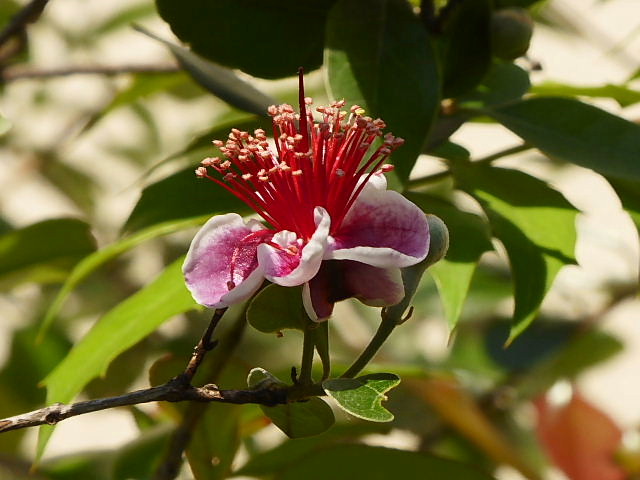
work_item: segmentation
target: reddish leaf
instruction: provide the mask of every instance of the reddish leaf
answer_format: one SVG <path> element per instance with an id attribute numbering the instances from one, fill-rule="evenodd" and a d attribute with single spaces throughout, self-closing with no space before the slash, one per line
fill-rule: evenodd
<path id="1" fill-rule="evenodd" d="M 562 406 L 551 406 L 544 396 L 535 401 L 538 412 L 538 422 L 537 431 L 540 441 L 555 464 L 572 480 L 623 480 L 625 476 L 624 471 L 614 462 L 614 456 L 620 445 L 622 433 L 618 426 L 604 413 L 589 403 L 576 391 L 570 401 Z"/>

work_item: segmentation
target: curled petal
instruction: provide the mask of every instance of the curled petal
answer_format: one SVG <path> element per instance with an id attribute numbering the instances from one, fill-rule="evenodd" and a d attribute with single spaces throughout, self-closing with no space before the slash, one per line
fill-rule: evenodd
<path id="1" fill-rule="evenodd" d="M 183 265 L 183 271 L 187 286 L 197 303 L 214 308 L 222 308 L 242 301 L 250 297 L 260 286 L 264 277 L 257 260 L 257 246 L 266 238 L 261 232 L 269 233 L 259 222 L 251 221 L 247 225 L 239 215 L 231 213 L 212 217 L 194 237 Z"/>
<path id="2" fill-rule="evenodd" d="M 410 266 L 419 262 L 427 256 L 429 244 L 429 228 L 425 214 L 414 204 L 395 191 L 384 190 L 382 184 L 377 177 L 384 177 L 373 175 L 374 182 L 369 181 L 343 221 L 339 231 L 335 233 L 324 259 L 352 260 L 383 268 Z"/>
<path id="3" fill-rule="evenodd" d="M 274 283 L 284 286 L 298 286 L 308 281 L 318 272 L 326 249 L 330 223 L 330 218 L 328 213 L 324 208 L 318 207 L 314 210 L 316 226 L 316 230 L 311 238 L 306 244 L 301 245 L 294 232 L 282 231 L 277 233 L 271 241 L 281 248 L 268 244 L 263 244 L 258 247 L 258 261 L 264 272 L 265 278 Z"/>
<path id="4" fill-rule="evenodd" d="M 400 271 L 396 268 L 384 269 L 353 261 L 325 261 L 316 276 L 304 285 L 303 292 L 303 302 L 306 312 L 313 321 L 324 321 L 330 317 L 335 303 L 344 299 L 354 297 L 367 305 L 380 307 L 394 305 L 400 302 L 404 296 L 404 288 Z"/>

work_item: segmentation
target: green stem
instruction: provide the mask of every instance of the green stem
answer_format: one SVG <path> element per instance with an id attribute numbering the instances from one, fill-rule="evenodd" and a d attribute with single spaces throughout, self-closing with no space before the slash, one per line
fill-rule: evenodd
<path id="1" fill-rule="evenodd" d="M 303 350 L 302 355 L 301 366 L 298 381 L 301 385 L 310 385 L 313 383 L 312 376 L 312 370 L 315 345 L 315 333 L 309 324 L 307 324 L 304 331 Z"/>
<path id="2" fill-rule="evenodd" d="M 328 326 L 328 322 L 321 322 L 314 331 L 315 335 L 315 347 L 319 357 L 320 357 L 322 364 L 322 379 L 323 381 L 330 377 L 331 371 L 331 365 L 329 351 Z"/>
<path id="3" fill-rule="evenodd" d="M 341 378 L 352 378 L 362 371 L 375 355 L 383 344 L 387 339 L 398 324 L 397 320 L 388 316 L 383 310 L 382 320 L 374 336 L 365 349 L 349 368 L 341 375 Z"/>
<path id="4" fill-rule="evenodd" d="M 525 143 L 496 152 L 487 156 L 471 162 L 472 165 L 482 165 L 491 163 L 496 160 L 518 153 L 532 149 L 532 146 Z M 426 186 L 444 179 L 452 175 L 452 171 L 449 170 L 444 171 L 429 175 L 409 181 L 407 185 L 408 189 Z"/>

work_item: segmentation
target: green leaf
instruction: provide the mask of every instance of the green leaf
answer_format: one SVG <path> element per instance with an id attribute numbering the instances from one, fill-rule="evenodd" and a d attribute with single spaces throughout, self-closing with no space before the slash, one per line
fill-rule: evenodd
<path id="1" fill-rule="evenodd" d="M 152 282 L 105 314 L 96 324 L 43 381 L 47 388 L 47 405 L 57 402 L 68 403 L 93 379 L 105 373 L 111 361 L 120 354 L 150 334 L 169 318 L 197 307 L 185 285 L 181 270 L 183 258 L 179 258 L 170 265 Z M 50 429 L 45 429 L 39 440 L 39 456 L 43 451 L 50 434 Z"/>
<path id="2" fill-rule="evenodd" d="M 194 172 L 194 168 L 187 168 L 176 173 L 145 188 L 138 202 L 126 222 L 123 230 L 131 232 L 160 223 L 171 221 L 175 221 L 219 213 L 234 212 L 242 214 L 249 212 L 249 207 L 222 187 L 208 180 L 197 178 Z"/>
<path id="3" fill-rule="evenodd" d="M 326 393 L 335 400 L 340 408 L 354 416 L 366 420 L 377 422 L 388 422 L 393 420 L 394 415 L 382 406 L 381 402 L 387 399 L 385 393 L 400 384 L 400 378 L 396 375 L 388 373 L 379 373 L 361 376 L 354 379 L 348 378 L 338 378 L 325 380 L 322 385 Z"/>
<path id="4" fill-rule="evenodd" d="M 173 44 L 155 35 L 141 27 L 137 26 L 137 30 L 162 43 L 170 50 L 180 64 L 192 77 L 195 81 L 208 91 L 233 106 L 245 111 L 259 115 L 266 116 L 268 107 L 278 102 L 243 80 L 230 70 L 210 62 L 182 47 Z"/>
<path id="5" fill-rule="evenodd" d="M 595 87 L 578 86 L 549 81 L 532 87 L 532 93 L 547 96 L 580 96 L 596 98 L 610 98 L 616 101 L 622 107 L 626 107 L 634 104 L 640 102 L 640 91 L 634 90 L 625 86 L 609 84 Z"/>
<path id="6" fill-rule="evenodd" d="M 486 222 L 476 215 L 461 211 L 444 201 L 424 194 L 408 193 L 407 197 L 425 211 L 433 213 L 442 219 L 449 230 L 450 242 L 446 257 L 430 269 L 430 273 L 434 277 L 450 329 L 454 329 L 460 317 L 465 300 L 480 256 L 485 252 L 493 249 L 488 229 Z"/>
<path id="7" fill-rule="evenodd" d="M 476 86 L 484 76 L 489 68 L 491 62 L 490 33 L 491 11 L 491 2 L 487 0 L 478 0 L 471 2 L 459 2 L 449 9 L 449 14 L 443 33 L 438 42 L 442 61 L 443 75 L 443 96 L 448 98 L 459 96 Z"/>
<path id="8" fill-rule="evenodd" d="M 335 423 L 335 418 L 329 405 L 318 397 L 313 397 L 307 400 L 269 407 L 261 405 L 260 407 L 264 414 L 282 431 L 290 438 L 299 438 L 317 435 L 325 431 Z M 285 387 L 286 384 L 262 368 L 253 368 L 249 374 L 247 382 L 251 388 L 272 388 Z"/>
<path id="9" fill-rule="evenodd" d="M 567 263 L 575 263 L 574 252 L 576 237 L 575 223 L 577 211 L 560 193 L 538 179 L 514 170 L 469 164 L 465 167 L 456 167 L 454 174 L 461 188 L 471 194 L 480 202 L 488 217 L 494 234 L 504 244 L 510 262 L 513 277 L 515 305 L 512 330 L 508 342 L 513 341 L 533 320 L 544 297 L 560 268 Z"/>
<path id="10" fill-rule="evenodd" d="M 607 179 L 616 192 L 620 199 L 624 208 L 629 213 L 639 232 L 640 232 L 640 182 L 628 181 L 620 179 L 615 179 L 609 178 Z"/>
<path id="11" fill-rule="evenodd" d="M 562 98 L 536 97 L 486 111 L 487 113 L 515 133 L 550 157 L 579 165 L 616 178 L 640 180 L 640 126 L 597 108 L 572 99 Z"/>
<path id="12" fill-rule="evenodd" d="M 419 285 L 421 279 L 426 269 L 441 260 L 447 252 L 449 245 L 449 232 L 446 226 L 442 220 L 434 215 L 428 214 L 427 219 L 429 227 L 430 239 L 429 251 L 427 257 L 417 264 L 401 269 L 401 272 L 405 295 L 402 301 L 395 305 L 390 306 L 386 308 L 384 316 L 388 322 L 392 322 L 397 325 L 403 322 L 407 317 L 403 318 L 405 312 L 412 302 Z"/>
<path id="13" fill-rule="evenodd" d="M 267 333 L 279 333 L 284 329 L 292 329 L 303 330 L 307 321 L 307 316 L 302 301 L 302 287 L 285 287 L 273 284 L 263 289 L 258 295 L 256 295 L 250 304 L 247 313 L 247 320 L 253 327 L 262 332 Z"/>
<path id="14" fill-rule="evenodd" d="M 307 456 L 287 469 L 277 476 L 277 480 L 325 480 L 329 478 L 333 480 L 351 480 L 355 479 L 380 480 L 395 478 L 406 480 L 447 479 L 482 480 L 492 480 L 491 476 L 474 468 L 455 461 L 420 452 L 413 452 L 381 447 L 377 447 L 365 445 L 337 445 L 332 447 L 319 450 Z"/>
<path id="15" fill-rule="evenodd" d="M 91 235 L 89 225 L 79 220 L 73 219 L 57 219 L 40 222 L 17 230 L 12 231 L 0 236 L 0 288 L 10 288 L 27 281 L 45 283 L 62 281 L 77 261 L 95 250 L 95 241 Z"/>
<path id="16" fill-rule="evenodd" d="M 0 136 L 4 135 L 6 133 L 11 129 L 12 123 L 6 118 L 4 116 L 0 115 Z"/>
<path id="17" fill-rule="evenodd" d="M 193 437 L 186 451 L 187 458 L 193 474 L 196 480 L 221 480 L 229 477 L 233 460 L 240 443 L 239 423 L 241 411 L 241 405 L 214 404 L 208 405 L 205 413 L 193 432 Z"/>
<path id="18" fill-rule="evenodd" d="M 37 338 L 41 339 L 57 316 L 68 297 L 80 283 L 104 264 L 144 242 L 163 235 L 202 224 L 206 221 L 206 216 L 198 218 L 160 223 L 139 231 L 99 250 L 81 260 L 70 273 L 62 287 L 46 312 Z"/>
<path id="19" fill-rule="evenodd" d="M 119 448 L 113 460 L 111 480 L 122 480 L 151 478 L 151 476 L 160 464 L 163 459 L 163 454 L 168 445 L 171 438 L 172 430 L 169 425 L 165 423 L 152 428 L 141 433 L 138 437 Z"/>
<path id="20" fill-rule="evenodd" d="M 482 80 L 475 90 L 464 95 L 458 99 L 461 106 L 470 106 L 474 104 L 478 104 L 484 106 L 497 106 L 520 99 L 530 90 L 531 86 L 529 75 L 527 71 L 512 63 L 504 63 L 494 63 L 488 73 Z"/>
<path id="21" fill-rule="evenodd" d="M 334 0 L 281 0 L 277 3 L 256 1 L 218 0 L 214 1 L 186 0 L 178 3 L 172 0 L 155 0 L 161 17 L 170 24 L 172 31 L 196 53 L 208 59 L 231 68 L 238 68 L 252 75 L 265 78 L 278 78 L 294 75 L 301 65 L 307 72 L 317 68 L 322 64 L 322 53 L 326 15 Z"/>
<path id="22" fill-rule="evenodd" d="M 403 0 L 339 0 L 329 14 L 327 29 L 327 45 L 325 56 L 328 73 L 328 81 L 332 96 L 345 99 L 349 104 L 357 104 L 366 109 L 369 115 L 382 118 L 388 126 L 387 130 L 404 139 L 406 143 L 394 153 L 392 160 L 401 181 L 406 181 L 418 155 L 422 152 L 429 129 L 439 106 L 440 94 L 440 83 L 436 60 L 427 32 L 408 4 Z"/>

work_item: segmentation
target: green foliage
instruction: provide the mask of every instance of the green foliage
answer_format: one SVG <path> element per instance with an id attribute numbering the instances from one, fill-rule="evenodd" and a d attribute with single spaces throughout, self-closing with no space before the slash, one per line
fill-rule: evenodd
<path id="1" fill-rule="evenodd" d="M 637 160 L 640 155 L 640 126 L 624 119 L 573 99 L 537 97 L 490 110 L 488 113 L 505 126 L 550 157 L 592 169 L 599 173 L 619 178 L 640 179 L 640 164 Z"/>
<path id="2" fill-rule="evenodd" d="M 215 62 L 233 68 L 238 68 L 250 74 L 265 78 L 276 78 L 290 76 L 301 66 L 310 71 L 321 66 L 325 23 L 328 10 L 334 2 L 315 0 L 302 3 L 295 0 L 280 1 L 277 7 L 260 1 L 250 0 L 219 0 L 208 2 L 192 0 L 178 4 L 170 0 L 155 0 L 159 13 L 181 40 L 189 45 L 193 51 Z M 239 26 L 233 19 L 242 20 Z"/>
<path id="3" fill-rule="evenodd" d="M 392 156 L 400 181 L 406 181 L 419 153 L 421 152 L 438 106 L 440 81 L 434 53 L 429 36 L 406 3 L 401 0 L 339 0 L 331 10 L 328 19 L 325 57 L 327 66 L 329 87 L 333 98 L 343 98 L 350 104 L 361 105 L 370 116 L 383 118 L 392 134 L 405 139 L 405 145 Z"/>
<path id="4" fill-rule="evenodd" d="M 74 219 L 48 220 L 6 233 L 0 237 L 0 285 L 3 289 L 29 281 L 42 283 L 57 282 L 62 280 L 78 260 L 95 250 L 95 241 L 90 232 L 90 227 L 84 222 Z"/>
<path id="5" fill-rule="evenodd" d="M 387 399 L 385 393 L 400 384 L 400 379 L 397 375 L 386 373 L 379 373 L 362 376 L 354 379 L 350 378 L 340 378 L 325 380 L 322 385 L 326 393 L 337 402 L 338 406 L 349 414 L 362 419 L 377 422 L 388 422 L 393 420 L 393 415 L 382 406 L 381 402 Z"/>
<path id="6" fill-rule="evenodd" d="M 273 284 L 268 286 L 255 296 L 251 302 L 247 314 L 247 320 L 253 327 L 262 332 L 267 333 L 279 333 L 285 329 L 292 329 L 303 330 L 308 320 L 302 301 L 302 288 L 283 287 L 278 285 Z"/>

